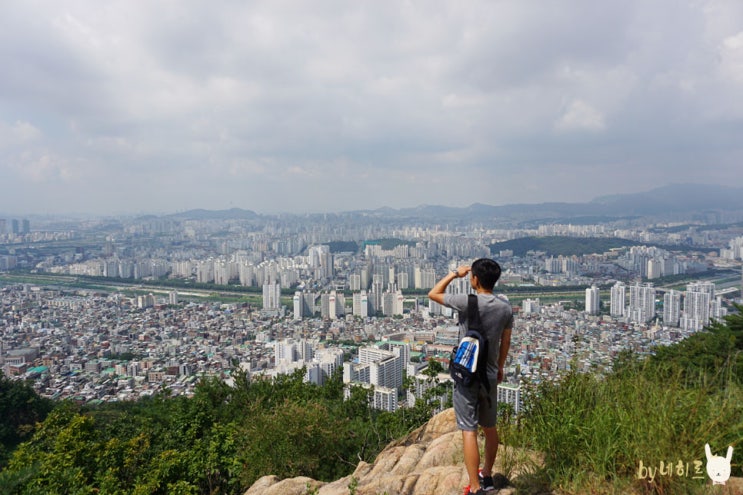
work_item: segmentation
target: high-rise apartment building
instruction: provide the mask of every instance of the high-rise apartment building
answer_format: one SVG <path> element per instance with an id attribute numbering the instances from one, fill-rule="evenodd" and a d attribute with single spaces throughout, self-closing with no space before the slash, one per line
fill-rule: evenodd
<path id="1" fill-rule="evenodd" d="M 672 327 L 678 327 L 680 319 L 681 299 L 681 292 L 674 290 L 669 290 L 664 294 L 663 317 L 663 321 L 664 325 Z"/>
<path id="2" fill-rule="evenodd" d="M 345 314 L 345 299 L 342 293 L 339 293 L 335 291 L 331 291 L 328 293 L 322 294 L 321 299 L 321 317 L 325 319 L 329 319 L 333 320 Z"/>
<path id="3" fill-rule="evenodd" d="M 433 288 L 436 282 L 436 273 L 434 268 L 430 268 L 422 270 L 422 288 L 427 289 Z"/>
<path id="4" fill-rule="evenodd" d="M 296 291 L 293 297 L 293 320 L 300 320 L 304 317 L 303 304 L 303 299 L 301 291 Z"/>
<path id="5" fill-rule="evenodd" d="M 630 321 L 638 323 L 643 323 L 647 322 L 655 317 L 655 289 L 651 283 L 642 285 L 637 283 L 630 287 L 630 303 L 628 308 Z"/>
<path id="6" fill-rule="evenodd" d="M 278 310 L 281 305 L 280 298 L 281 292 L 281 288 L 280 284 L 276 282 L 268 283 L 263 285 L 263 310 Z"/>
<path id="7" fill-rule="evenodd" d="M 238 268 L 238 273 L 240 284 L 243 286 L 253 286 L 255 282 L 254 266 L 247 262 L 241 262 Z"/>
<path id="8" fill-rule="evenodd" d="M 610 299 L 610 315 L 613 317 L 624 317 L 626 314 L 626 287 L 624 283 L 620 282 L 616 282 L 614 286 L 611 288 Z"/>
<path id="9" fill-rule="evenodd" d="M 214 276 L 214 283 L 220 285 L 227 285 L 232 277 L 232 274 L 234 270 L 232 264 L 223 260 L 219 260 L 214 262 L 213 270 Z"/>
<path id="10" fill-rule="evenodd" d="M 359 349 L 359 363 L 343 362 L 344 383 L 359 383 L 374 387 L 375 392 L 374 407 L 387 410 L 397 408 L 397 391 L 402 385 L 402 372 L 405 366 L 404 350 L 398 346 L 387 350 L 371 347 L 363 347 Z"/>
<path id="11" fill-rule="evenodd" d="M 369 382 L 358 382 L 362 387 L 374 390 L 371 394 L 369 403 L 372 408 L 389 412 L 393 412 L 398 408 L 397 396 L 398 392 L 397 389 L 380 386 L 374 386 L 367 383 Z M 347 386 L 344 389 L 344 396 L 347 400 L 351 395 L 351 388 Z"/>
<path id="12" fill-rule="evenodd" d="M 540 309 L 540 302 L 539 298 L 532 299 L 528 298 L 522 301 L 522 314 L 534 314 L 539 313 Z"/>
<path id="13" fill-rule="evenodd" d="M 545 259 L 545 270 L 550 273 L 560 273 L 562 270 L 562 260 L 558 258 L 551 257 Z"/>
<path id="14" fill-rule="evenodd" d="M 683 314 L 680 320 L 680 325 L 682 329 L 694 332 L 700 331 L 709 323 L 710 317 L 710 303 L 714 300 L 715 294 L 715 287 L 714 283 L 706 282 L 688 284 L 684 299 L 684 309 Z"/>
<path id="15" fill-rule="evenodd" d="M 739 236 L 729 241 L 729 249 L 720 249 L 720 257 L 728 259 L 735 260 L 743 259 L 743 236 Z M 1 229 L 0 233 L 2 233 Z"/>
<path id="16" fill-rule="evenodd" d="M 723 305 L 721 296 L 716 296 L 715 299 L 710 302 L 710 320 L 720 320 L 727 315 L 727 309 Z"/>
<path id="17" fill-rule="evenodd" d="M 653 279 L 661 277 L 662 271 L 662 261 L 657 259 L 649 259 L 647 262 L 647 279 Z"/>
<path id="18" fill-rule="evenodd" d="M 299 358 L 299 354 L 296 347 L 296 343 L 290 340 L 283 339 L 285 340 L 278 341 L 274 343 L 274 348 L 275 362 L 278 363 L 282 362 L 291 363 L 296 362 Z"/>
<path id="19" fill-rule="evenodd" d="M 361 289 L 361 275 L 359 274 L 351 274 L 349 277 L 349 287 L 352 292 L 360 291 Z"/>
<path id="20" fill-rule="evenodd" d="M 366 291 L 362 290 L 362 291 L 353 294 L 353 316 L 359 316 L 365 318 L 369 316 L 369 304 L 368 297 Z"/>
<path id="21" fill-rule="evenodd" d="M 370 365 L 369 381 L 372 385 L 393 388 L 398 388 L 402 386 L 402 371 L 405 367 L 403 352 L 399 347 L 395 347 L 390 350 L 385 350 L 374 347 L 361 347 L 359 350 L 359 365 Z"/>
<path id="22" fill-rule="evenodd" d="M 399 291 L 387 291 L 383 294 L 382 303 L 382 311 L 385 316 L 402 315 L 403 313 L 403 294 Z"/>
<path id="23" fill-rule="evenodd" d="M 515 414 L 520 413 L 523 409 L 523 400 L 520 385 L 515 385 L 502 383 L 497 385 L 497 401 L 500 403 L 506 403 L 511 404 Z"/>
<path id="24" fill-rule="evenodd" d="M 317 310 L 316 303 L 316 294 L 310 291 L 305 291 L 302 293 L 303 297 L 303 314 L 306 316 L 314 316 Z"/>
<path id="25" fill-rule="evenodd" d="M 317 279 L 332 278 L 334 274 L 333 256 L 328 245 L 321 245 L 317 246 L 311 246 L 308 251 L 308 262 L 310 266 L 315 269 L 315 274 Z"/>
<path id="26" fill-rule="evenodd" d="M 409 288 L 409 277 L 407 272 L 402 272 L 397 274 L 397 284 L 399 289 L 401 290 L 405 290 Z"/>
<path id="27" fill-rule="evenodd" d="M 214 281 L 214 260 L 207 260 L 199 263 L 198 262 L 196 276 L 197 274 L 197 282 L 202 283 L 210 283 Z"/>
<path id="28" fill-rule="evenodd" d="M 585 312 L 590 315 L 596 315 L 599 313 L 600 303 L 600 292 L 597 286 L 593 285 L 585 290 Z"/>
<path id="29" fill-rule="evenodd" d="M 580 263 L 572 257 L 560 257 L 561 265 L 562 272 L 568 274 L 572 274 L 577 273 L 580 267 Z"/>
<path id="30" fill-rule="evenodd" d="M 398 393 L 397 389 L 384 387 L 374 386 L 374 393 L 371 400 L 371 405 L 374 409 L 387 411 L 388 412 L 393 412 L 398 408 L 397 397 Z"/>

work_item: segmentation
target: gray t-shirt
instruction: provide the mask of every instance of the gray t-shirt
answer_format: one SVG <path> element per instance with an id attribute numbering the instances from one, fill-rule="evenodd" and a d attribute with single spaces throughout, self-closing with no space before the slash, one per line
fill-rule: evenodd
<path id="1" fill-rule="evenodd" d="M 489 379 L 497 379 L 498 373 L 498 358 L 501 339 L 504 328 L 513 328 L 513 320 L 512 307 L 506 299 L 489 293 L 477 294 L 479 312 L 485 335 L 488 340 L 488 359 L 487 372 Z M 457 311 L 464 316 L 464 324 L 460 326 L 460 339 L 467 331 L 467 318 L 468 294 L 444 294 L 444 304 Z"/>

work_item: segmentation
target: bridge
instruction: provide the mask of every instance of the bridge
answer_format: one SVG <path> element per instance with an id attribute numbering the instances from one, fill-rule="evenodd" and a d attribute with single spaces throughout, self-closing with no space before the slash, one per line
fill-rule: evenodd
<path id="1" fill-rule="evenodd" d="M 722 295 L 726 295 L 740 290 L 741 289 L 735 286 L 731 286 L 723 289 L 715 289 L 715 296 Z M 656 293 L 663 293 L 667 292 L 672 289 L 661 287 L 656 287 Z M 683 290 L 678 290 L 678 292 L 686 292 Z"/>
<path id="2" fill-rule="evenodd" d="M 725 295 L 734 292 L 739 291 L 740 289 L 734 286 L 720 290 L 716 290 L 714 295 Z"/>

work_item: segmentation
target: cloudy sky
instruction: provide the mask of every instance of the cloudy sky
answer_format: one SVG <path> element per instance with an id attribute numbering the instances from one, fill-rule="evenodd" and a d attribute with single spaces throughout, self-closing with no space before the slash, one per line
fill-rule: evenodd
<path id="1" fill-rule="evenodd" d="M 438 204 L 455 206 L 589 200 L 599 195 L 644 191 L 670 183 L 689 182 L 743 186 L 743 2 L 737 0 L 505 1 L 287 1 L 1 0 L 0 5 L 0 213 L 84 213 L 171 212 L 194 208 L 246 208 L 261 212 L 316 212 Z"/>

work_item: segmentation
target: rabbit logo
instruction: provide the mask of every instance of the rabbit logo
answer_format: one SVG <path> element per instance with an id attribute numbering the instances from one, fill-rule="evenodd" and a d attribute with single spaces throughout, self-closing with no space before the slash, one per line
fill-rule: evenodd
<path id="1" fill-rule="evenodd" d="M 709 444 L 705 444 L 705 450 L 707 461 L 706 469 L 709 476 L 713 482 L 713 485 L 719 484 L 724 485 L 729 478 L 731 473 L 731 464 L 733 449 L 732 445 L 728 447 L 727 453 L 726 457 L 718 456 L 712 454 Z"/>

